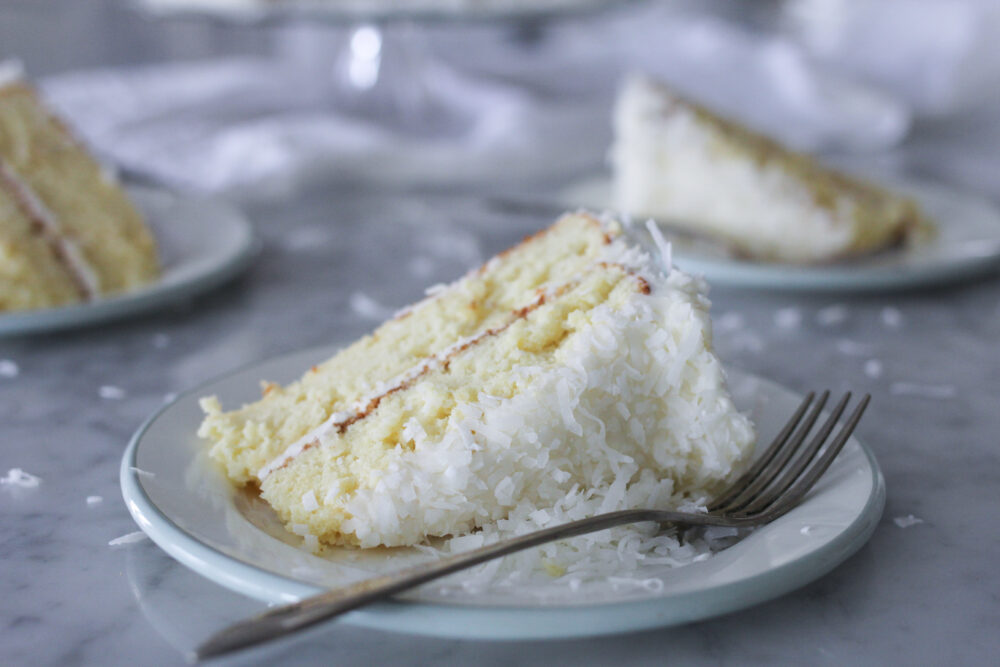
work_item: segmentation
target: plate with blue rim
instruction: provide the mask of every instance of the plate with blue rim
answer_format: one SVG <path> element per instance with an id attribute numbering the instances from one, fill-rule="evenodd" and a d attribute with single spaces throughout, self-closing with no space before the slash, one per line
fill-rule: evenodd
<path id="1" fill-rule="evenodd" d="M 604 576 L 572 587 L 564 576 L 524 586 L 464 586 L 461 572 L 448 584 L 432 582 L 409 594 L 348 613 L 336 621 L 384 630 L 444 637 L 503 639 L 560 638 L 612 634 L 680 624 L 736 611 L 778 597 L 824 575 L 860 548 L 875 530 L 884 506 L 886 486 L 873 453 L 855 435 L 807 498 L 788 514 L 701 561 L 675 567 L 662 564 L 642 565 L 626 579 Z M 206 443 L 195 434 L 202 417 L 198 397 L 215 394 L 228 406 L 253 400 L 261 377 L 285 383 L 299 376 L 303 370 L 335 353 L 335 346 L 300 351 L 248 366 L 181 394 L 150 417 L 137 431 L 122 458 L 120 478 L 124 499 L 136 523 L 162 549 L 189 568 L 220 585 L 269 603 L 284 603 L 408 565 L 428 555 L 420 549 L 373 550 L 341 548 L 314 555 L 305 549 L 300 538 L 286 531 L 254 493 L 234 488 L 206 454 Z M 736 405 L 757 423 L 760 443 L 770 441 L 802 398 L 773 382 L 730 368 L 729 381 Z"/>

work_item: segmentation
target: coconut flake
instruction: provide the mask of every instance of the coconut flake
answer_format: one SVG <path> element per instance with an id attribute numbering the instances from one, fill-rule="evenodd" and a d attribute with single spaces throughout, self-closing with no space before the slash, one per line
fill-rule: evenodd
<path id="1" fill-rule="evenodd" d="M 388 319 L 394 315 L 395 311 L 381 304 L 369 296 L 360 291 L 352 292 L 349 298 L 349 305 L 352 311 L 362 317 L 379 321 Z"/>
<path id="2" fill-rule="evenodd" d="M 303 494 L 301 499 L 303 507 L 306 511 L 311 512 L 319 508 L 319 506 L 315 494 L 311 489 Z"/>
<path id="3" fill-rule="evenodd" d="M 881 320 L 884 326 L 888 328 L 899 328 L 903 322 L 903 316 L 901 312 L 898 308 L 887 306 L 882 309 L 881 314 Z"/>
<path id="4" fill-rule="evenodd" d="M 736 312 L 726 312 L 715 320 L 715 327 L 717 331 L 724 332 L 730 332 L 744 329 L 746 325 L 745 320 L 742 315 Z"/>
<path id="5" fill-rule="evenodd" d="M 37 488 L 41 482 L 41 478 L 26 472 L 19 468 L 11 468 L 4 478 L 0 478 L 0 485 L 7 486 L 13 488 L 21 488 L 26 489 Z"/>
<path id="6" fill-rule="evenodd" d="M 906 516 L 896 517 L 893 520 L 895 524 L 900 528 L 907 528 L 919 524 L 924 523 L 924 520 L 914 516 L 911 514 Z"/>
<path id="7" fill-rule="evenodd" d="M 783 329 L 795 329 L 800 326 L 802 319 L 801 311 L 797 308 L 791 307 L 779 309 L 774 316 L 774 321 L 776 326 Z"/>
<path id="8" fill-rule="evenodd" d="M 99 495 L 91 495 L 86 498 L 86 504 L 91 507 L 101 504 L 103 501 L 103 497 Z"/>
<path id="9" fill-rule="evenodd" d="M 649 232 L 660 255 L 664 274 L 668 274 L 673 271 L 672 258 L 672 245 L 667 242 L 655 221 L 648 219 L 645 224 L 646 228 Z"/>
<path id="10" fill-rule="evenodd" d="M 848 318 L 848 309 L 846 305 L 841 304 L 837 304 L 819 310 L 816 315 L 816 322 L 822 326 L 830 326 L 842 323 Z"/>
<path id="11" fill-rule="evenodd" d="M 99 395 L 102 399 L 111 400 L 120 400 L 125 398 L 126 394 L 125 390 L 119 387 L 110 385 L 104 385 L 99 388 Z"/>
<path id="12" fill-rule="evenodd" d="M 109 541 L 108 546 L 116 548 L 139 542 L 148 539 L 147 535 L 141 531 L 135 531 L 130 533 L 120 536 Z"/>
<path id="13" fill-rule="evenodd" d="M 20 371 L 18 364 L 12 360 L 8 359 L 0 359 L 0 378 L 12 379 L 18 376 Z"/>
<path id="14" fill-rule="evenodd" d="M 881 377 L 883 373 L 883 363 L 877 359 L 868 359 L 864 365 L 864 372 L 866 376 L 872 379 L 877 379 Z"/>

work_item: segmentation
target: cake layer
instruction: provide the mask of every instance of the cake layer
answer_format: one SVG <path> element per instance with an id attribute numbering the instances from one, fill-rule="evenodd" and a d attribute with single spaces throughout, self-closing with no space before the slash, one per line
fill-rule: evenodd
<path id="1" fill-rule="evenodd" d="M 611 153 L 615 171 L 616 206 L 632 215 L 653 217 L 675 227 L 721 239 L 742 253 L 758 259 L 795 262 L 821 262 L 869 252 L 927 233 L 928 226 L 914 201 L 824 167 L 806 155 L 789 151 L 774 141 L 723 118 L 645 78 L 633 77 L 627 82 L 619 98 L 615 114 L 616 143 Z"/>
<path id="2" fill-rule="evenodd" d="M 548 525 L 565 508 L 585 500 L 601 512 L 640 506 L 669 507 L 710 497 L 738 473 L 753 444 L 753 429 L 728 398 L 721 368 L 713 353 L 703 283 L 674 270 L 664 277 L 648 254 L 617 237 L 563 284 L 549 284 L 509 321 L 459 341 L 423 361 L 355 409 L 345 411 L 327 427 L 279 453 L 262 469 L 260 491 L 293 532 L 319 543 L 398 546 L 418 543 L 432 536 L 461 535 L 518 515 L 539 526 Z"/>
<path id="3" fill-rule="evenodd" d="M 423 360 L 464 339 L 517 319 L 517 311 L 534 301 L 537 290 L 565 282 L 591 263 L 621 230 L 614 224 L 605 229 L 599 220 L 587 215 L 568 215 L 555 225 L 491 261 L 450 286 L 432 290 L 432 295 L 385 324 L 286 387 L 266 383 L 262 400 L 225 413 L 216 400 L 203 401 L 207 414 L 198 434 L 213 441 L 212 456 L 225 464 L 228 477 L 241 484 L 257 479 L 258 472 L 270 461 L 295 443 L 305 444 L 315 430 L 336 421 L 358 404 L 363 407 L 386 386 L 419 366 Z"/>
<path id="4" fill-rule="evenodd" d="M 40 230 L 38 224 L 25 212 L 14 194 L 5 189 L 2 177 L 0 177 L 0 311 L 51 307 L 78 301 L 81 297 L 81 291 L 72 274 Z"/>
<path id="5" fill-rule="evenodd" d="M 34 209 L 34 218 L 43 217 L 50 228 L 58 227 L 58 234 L 68 239 L 79 252 L 78 264 L 84 263 L 93 276 L 96 293 L 108 293 L 135 288 L 153 280 L 159 272 L 154 241 L 138 213 L 119 186 L 108 178 L 98 163 L 89 156 L 60 122 L 46 110 L 29 87 L 19 82 L 0 87 L 0 159 L 10 175 L 14 175 L 21 205 Z M 81 279 L 81 272 L 77 266 L 77 281 Z"/>

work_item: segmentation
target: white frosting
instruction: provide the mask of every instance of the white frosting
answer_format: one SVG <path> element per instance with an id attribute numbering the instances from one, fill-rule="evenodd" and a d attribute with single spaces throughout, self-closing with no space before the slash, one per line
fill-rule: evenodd
<path id="1" fill-rule="evenodd" d="M 814 192 L 800 178 L 773 161 L 760 162 L 756 156 L 724 146 L 718 131 L 698 118 L 694 110 L 662 88 L 644 78 L 634 77 L 627 82 L 617 102 L 615 117 L 615 143 L 610 153 L 614 171 L 615 204 L 623 211 L 636 216 L 652 216 L 673 226 L 728 241 L 757 256 L 800 261 L 823 259 L 845 252 L 854 238 L 854 200 L 840 196 L 831 208 L 816 205 Z"/>
<path id="2" fill-rule="evenodd" d="M 57 217 L 37 196 L 28 183 L 22 179 L 0 159 L 0 183 L 5 184 L 11 190 L 32 220 L 39 225 L 44 238 L 70 272 L 84 299 L 92 300 L 100 296 L 100 281 L 98 275 L 82 251 L 78 243 L 64 230 Z"/>

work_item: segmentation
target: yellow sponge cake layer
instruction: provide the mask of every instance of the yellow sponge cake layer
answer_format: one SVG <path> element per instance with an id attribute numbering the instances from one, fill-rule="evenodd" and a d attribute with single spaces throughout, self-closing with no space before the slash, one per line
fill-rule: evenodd
<path id="1" fill-rule="evenodd" d="M 21 208 L 13 197 L 0 194 L 0 311 L 39 308 L 71 303 L 81 298 L 80 288 L 47 240 L 38 231 L 34 222 Z"/>
<path id="2" fill-rule="evenodd" d="M 22 83 L 13 83 L 0 88 L 0 160 L 15 188 L 21 192 L 12 198 L 34 217 L 41 218 L 51 227 L 58 226 L 60 234 L 73 243 L 93 277 L 95 293 L 104 294 L 135 288 L 153 280 L 159 272 L 155 243 L 140 216 L 118 185 L 111 180 L 60 122 L 44 108 L 33 91 Z"/>
<path id="3" fill-rule="evenodd" d="M 246 475 L 240 449 L 214 439 L 212 455 L 222 462 L 234 483 L 259 482 L 261 494 L 289 528 L 311 545 L 346 544 L 364 547 L 413 545 L 435 536 L 506 534 L 599 512 L 639 506 L 668 507 L 703 502 L 736 476 L 753 446 L 753 426 L 732 406 L 720 364 L 712 351 L 704 283 L 660 263 L 616 223 L 569 215 L 551 228 L 376 331 L 371 338 L 391 340 L 395 367 L 377 378 L 350 376 L 364 370 L 355 346 L 380 344 L 363 339 L 314 371 L 333 386 L 348 386 L 362 397 L 327 409 L 330 415 L 316 427 L 300 423 L 298 439 L 284 438 L 280 447 L 265 446 L 271 457 L 252 475 Z M 497 304 L 496 315 L 478 318 L 479 326 L 459 327 L 466 317 L 465 281 L 478 281 L 470 290 Z M 421 339 L 425 330 L 464 332 L 422 358 L 404 341 Z M 205 399 L 206 425 L 222 416 L 216 399 Z M 285 420 L 299 420 L 303 412 L 293 400 L 282 404 Z M 304 380 L 287 388 L 299 394 Z"/>
<path id="4" fill-rule="evenodd" d="M 209 399 L 204 404 L 207 414 L 198 434 L 213 441 L 212 455 L 225 464 L 229 477 L 242 484 L 255 479 L 260 469 L 281 452 L 342 411 L 348 410 L 370 393 L 378 394 L 381 386 L 459 340 L 503 324 L 516 317 L 515 311 L 533 301 L 537 289 L 565 281 L 591 263 L 620 230 L 616 227 L 604 229 L 598 220 L 588 215 L 567 216 L 550 229 L 504 253 L 452 285 L 435 290 L 429 298 L 402 313 L 286 387 L 267 384 L 262 400 L 225 413 L 217 402 Z"/>

